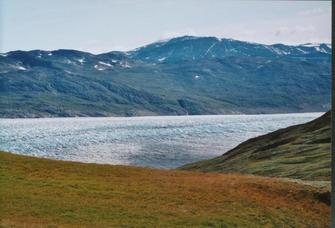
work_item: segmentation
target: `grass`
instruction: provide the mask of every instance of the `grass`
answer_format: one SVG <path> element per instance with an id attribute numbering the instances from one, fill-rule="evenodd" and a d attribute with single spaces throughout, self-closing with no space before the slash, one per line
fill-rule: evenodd
<path id="1" fill-rule="evenodd" d="M 329 194 L 326 189 L 276 178 L 261 177 L 249 175 L 206 173 L 170 170 L 161 170 L 135 167 L 104 165 L 59 161 L 23 156 L 0 152 L 0 227 L 111 227 L 266 227 L 328 227 L 330 223 L 330 210 L 328 199 L 324 200 L 324 194 Z"/>

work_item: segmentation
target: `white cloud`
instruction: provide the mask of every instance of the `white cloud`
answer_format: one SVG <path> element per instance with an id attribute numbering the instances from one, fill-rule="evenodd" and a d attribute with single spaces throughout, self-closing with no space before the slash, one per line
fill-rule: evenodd
<path id="1" fill-rule="evenodd" d="M 321 14 L 326 13 L 324 9 L 318 8 L 314 8 L 316 9 L 312 9 L 298 12 L 298 16 L 308 16 Z"/>

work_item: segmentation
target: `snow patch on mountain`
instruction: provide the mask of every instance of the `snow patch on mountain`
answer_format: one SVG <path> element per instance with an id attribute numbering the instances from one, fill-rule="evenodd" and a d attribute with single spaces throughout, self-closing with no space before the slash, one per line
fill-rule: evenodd
<path id="1" fill-rule="evenodd" d="M 287 55 L 291 53 L 284 50 L 271 46 L 264 45 L 264 47 L 271 51 L 272 52 L 273 52 L 279 55 Z"/>
<path id="2" fill-rule="evenodd" d="M 163 58 L 159 58 L 158 61 L 160 62 L 164 61 L 167 57 L 161 57 Z"/>
<path id="3" fill-rule="evenodd" d="M 214 43 L 209 47 L 205 53 L 205 57 L 217 43 L 216 42 Z"/>
<path id="4" fill-rule="evenodd" d="M 323 53 L 329 53 L 323 48 L 319 47 L 315 47 L 316 50 Z"/>
<path id="5" fill-rule="evenodd" d="M 109 63 L 103 62 L 101 61 L 97 62 L 101 65 L 108 66 L 106 67 L 111 67 L 113 66 Z"/>
<path id="6" fill-rule="evenodd" d="M 298 48 L 296 49 L 304 54 L 307 54 L 308 52 L 301 49 L 302 48 Z"/>
<path id="7" fill-rule="evenodd" d="M 80 58 L 82 59 L 77 59 L 77 61 L 81 64 L 83 64 L 85 62 L 85 58 Z"/>
<path id="8" fill-rule="evenodd" d="M 19 65 L 16 65 L 15 68 L 22 71 L 26 71 L 28 69 L 24 67 Z"/>
<path id="9" fill-rule="evenodd" d="M 126 68 L 131 68 L 131 67 L 127 61 L 122 61 L 120 64 L 121 67 Z"/>
<path id="10" fill-rule="evenodd" d="M 311 47 L 318 47 L 321 45 L 318 43 L 305 43 L 307 44 L 303 44 L 300 46 Z"/>
<path id="11" fill-rule="evenodd" d="M 105 69 L 100 66 L 96 64 L 95 66 L 94 64 L 94 68 L 97 70 L 102 71 Z"/>
<path id="12" fill-rule="evenodd" d="M 75 74 L 72 72 L 67 70 L 63 70 L 67 73 L 70 74 Z"/>

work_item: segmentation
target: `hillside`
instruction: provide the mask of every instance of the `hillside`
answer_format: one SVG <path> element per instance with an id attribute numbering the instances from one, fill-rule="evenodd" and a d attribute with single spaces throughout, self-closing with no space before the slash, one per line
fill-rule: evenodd
<path id="1" fill-rule="evenodd" d="M 331 77 L 331 46 L 327 44 L 306 44 L 294 46 L 280 44 L 266 45 L 212 37 L 199 37 L 185 36 L 150 44 L 128 52 L 112 52 L 96 55 L 75 50 L 65 50 L 45 51 L 41 50 L 8 52 L 0 55 L 0 117 L 10 117 L 103 116 L 182 115 L 246 113 L 273 113 L 325 111 L 330 109 Z"/>
<path id="2" fill-rule="evenodd" d="M 329 190 L 286 181 L 282 179 L 261 177 L 246 175 L 238 175 L 160 170 L 122 166 L 100 165 L 58 161 L 15 155 L 0 151 L 0 227 L 7 227 L 106 227 L 256 227 L 260 226 L 269 227 L 328 227 L 330 223 Z"/>
<path id="3" fill-rule="evenodd" d="M 265 135 L 250 139 L 242 143 L 235 148 L 218 157 L 205 161 L 201 161 L 186 165 L 180 168 L 184 170 L 194 170 L 207 172 L 242 173 L 246 173 L 266 176 L 285 177 L 307 180 L 323 180 L 330 181 L 331 175 L 331 133 L 330 124 L 331 116 L 330 111 L 322 116 L 308 123 L 289 127 Z"/>

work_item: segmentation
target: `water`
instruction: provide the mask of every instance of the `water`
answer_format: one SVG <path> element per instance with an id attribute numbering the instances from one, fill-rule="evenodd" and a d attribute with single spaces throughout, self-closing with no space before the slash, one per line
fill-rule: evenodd
<path id="1" fill-rule="evenodd" d="M 285 127 L 309 121 L 323 114 L 321 113 L 305 113 L 301 114 L 250 115 L 186 116 L 139 117 L 99 118 L 54 118 L 32 119 L 0 119 L 0 150 L 9 151 L 16 153 L 48 158 L 86 162 L 117 164 L 123 164 L 164 168 L 173 168 L 188 163 L 217 156 L 222 154 L 247 139 L 253 137 Z"/>

